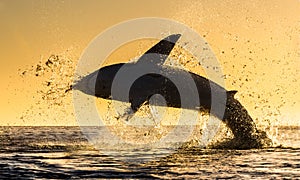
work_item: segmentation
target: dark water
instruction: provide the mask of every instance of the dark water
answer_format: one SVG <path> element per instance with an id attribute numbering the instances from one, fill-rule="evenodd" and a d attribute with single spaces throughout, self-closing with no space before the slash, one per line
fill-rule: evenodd
<path id="1" fill-rule="evenodd" d="M 241 150 L 211 149 L 206 149 L 194 148 L 182 150 L 178 150 L 171 154 L 165 153 L 169 151 L 165 149 L 146 149 L 137 153 L 133 152 L 127 152 L 127 156 L 130 153 L 133 160 L 125 162 L 122 158 L 123 154 L 119 152 L 119 156 L 112 156 L 103 154 L 100 150 L 95 149 L 85 138 L 78 127 L 0 127 L 0 178 L 18 178 L 22 179 L 43 178 L 145 178 L 168 178 L 177 179 L 188 178 L 201 179 L 214 178 L 253 179 L 277 179 L 288 178 L 295 179 L 300 178 L 300 140 L 299 127 L 282 127 L 278 129 L 278 141 L 283 143 L 285 147 L 281 147 L 262 149 Z M 148 158 L 148 161 L 138 161 L 144 158 Z M 155 153 L 155 157 L 150 156 Z"/>

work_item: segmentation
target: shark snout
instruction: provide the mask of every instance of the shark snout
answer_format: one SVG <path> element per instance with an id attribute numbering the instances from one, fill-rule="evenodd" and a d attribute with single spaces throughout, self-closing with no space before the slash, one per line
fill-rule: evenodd
<path id="1" fill-rule="evenodd" d="M 82 78 L 74 84 L 73 88 L 74 90 L 78 90 L 86 94 L 94 96 L 95 94 L 95 88 L 98 72 L 98 70 L 90 74 L 89 75 Z"/>

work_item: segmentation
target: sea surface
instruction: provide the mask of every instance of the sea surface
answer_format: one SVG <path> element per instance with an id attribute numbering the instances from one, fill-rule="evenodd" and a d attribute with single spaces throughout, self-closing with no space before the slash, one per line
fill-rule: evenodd
<path id="1" fill-rule="evenodd" d="M 273 147 L 262 149 L 239 150 L 229 149 L 209 149 L 205 148 L 171 149 L 157 148 L 123 152 L 112 155 L 94 147 L 85 137 L 82 133 L 79 127 L 0 127 L 0 179 L 13 178 L 19 179 L 50 178 L 62 178 L 66 179 L 75 178 L 158 178 L 166 179 L 167 178 L 178 179 L 186 178 L 201 179 L 217 179 L 215 178 L 227 179 L 300 179 L 300 127 L 278 127 L 278 133 L 277 140 L 282 146 Z M 127 157 L 131 157 L 129 161 Z"/>

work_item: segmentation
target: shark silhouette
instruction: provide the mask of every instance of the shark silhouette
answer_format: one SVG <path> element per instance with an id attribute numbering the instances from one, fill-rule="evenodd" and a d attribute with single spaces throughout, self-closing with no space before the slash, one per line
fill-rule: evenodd
<path id="1" fill-rule="evenodd" d="M 258 130 L 253 120 L 250 116 L 247 111 L 234 96 L 238 91 L 228 91 L 216 83 L 206 78 L 190 72 L 177 68 L 173 68 L 169 66 L 165 66 L 164 63 L 181 35 L 179 34 L 173 34 L 163 39 L 152 47 L 141 56 L 137 62 L 127 63 L 119 63 L 103 67 L 96 71 L 84 77 L 75 84 L 74 88 L 90 95 L 106 99 L 112 99 L 130 103 L 132 111 L 135 112 L 146 102 L 148 102 L 152 95 L 159 94 L 164 97 L 165 103 L 158 102 L 158 105 L 178 108 L 193 109 L 197 110 L 202 109 L 210 111 L 212 106 L 212 95 L 218 96 L 223 94 L 224 100 L 216 101 L 226 109 L 223 111 L 216 111 L 211 113 L 225 123 L 239 142 L 238 148 L 262 147 L 264 143 L 260 139 L 268 139 L 265 133 Z M 171 79 L 181 79 L 181 83 L 191 77 L 194 82 L 199 99 L 192 97 L 182 97 L 176 85 Z M 132 83 L 126 82 L 126 72 L 129 77 L 133 70 L 142 69 L 145 65 L 155 69 L 155 71 L 147 73 L 137 78 Z M 117 75 L 122 69 L 124 81 L 117 81 L 118 83 L 113 83 Z M 191 87 L 183 85 L 187 93 L 191 91 Z M 119 90 L 112 93 L 112 87 Z M 126 89 L 130 90 L 128 95 L 122 92 L 127 92 Z M 182 98 L 188 103 L 182 103 Z M 91 80 L 94 86 L 90 87 Z"/>

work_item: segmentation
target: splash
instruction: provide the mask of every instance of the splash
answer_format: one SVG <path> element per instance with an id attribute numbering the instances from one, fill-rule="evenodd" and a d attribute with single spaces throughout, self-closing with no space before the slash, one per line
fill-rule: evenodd
<path id="1" fill-rule="evenodd" d="M 68 50 L 60 54 L 52 54 L 47 58 L 43 58 L 35 65 L 25 69 L 19 71 L 20 76 L 27 82 L 34 82 L 34 88 L 32 89 L 36 91 L 34 95 L 34 104 L 30 106 L 27 110 L 23 112 L 22 116 L 20 117 L 24 122 L 28 121 L 37 120 L 36 125 L 43 124 L 43 121 L 46 122 L 50 120 L 55 120 L 58 125 L 62 124 L 59 122 L 71 122 L 74 118 L 74 114 L 72 108 L 72 91 L 73 77 L 74 70 L 76 66 L 76 59 L 71 55 L 72 51 Z"/>

